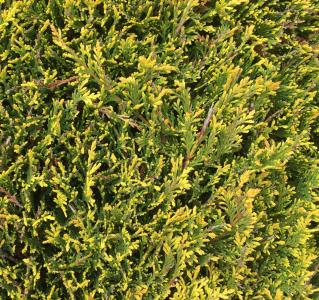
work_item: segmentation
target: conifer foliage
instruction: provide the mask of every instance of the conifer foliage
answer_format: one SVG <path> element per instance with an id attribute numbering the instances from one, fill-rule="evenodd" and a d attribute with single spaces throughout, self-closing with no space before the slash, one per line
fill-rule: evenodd
<path id="1" fill-rule="evenodd" d="M 317 299 L 319 288 L 319 226 L 319 187 L 318 26 L 319 4 L 316 0 L 49 0 L 0 0 L 0 299 L 250 299 Z"/>

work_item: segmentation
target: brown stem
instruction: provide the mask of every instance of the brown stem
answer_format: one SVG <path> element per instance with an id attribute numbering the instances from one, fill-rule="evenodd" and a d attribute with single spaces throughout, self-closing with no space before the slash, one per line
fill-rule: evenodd
<path id="1" fill-rule="evenodd" d="M 77 76 L 72 76 L 72 77 L 62 80 L 57 80 L 47 85 L 47 87 L 49 90 L 53 90 L 58 87 L 65 84 L 76 81 L 80 78 Z"/>
<path id="2" fill-rule="evenodd" d="M 23 208 L 23 207 L 19 202 L 16 197 L 4 189 L 5 188 L 0 187 L 0 193 L 1 193 L 5 194 L 11 203 L 13 203 L 21 208 Z"/>
<path id="3" fill-rule="evenodd" d="M 190 152 L 190 153 L 185 155 L 182 168 L 185 169 L 187 166 L 189 162 L 193 157 L 197 148 L 202 141 L 202 140 L 209 125 L 214 111 L 214 104 L 212 104 L 209 109 L 208 113 L 205 119 L 201 129 L 198 133 L 197 136 L 195 143 L 192 148 Z"/>

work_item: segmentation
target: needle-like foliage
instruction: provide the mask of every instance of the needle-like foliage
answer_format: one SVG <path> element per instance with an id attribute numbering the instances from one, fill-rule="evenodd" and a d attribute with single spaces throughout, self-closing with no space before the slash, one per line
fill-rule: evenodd
<path id="1" fill-rule="evenodd" d="M 313 0 L 0 0 L 0 299 L 172 299 L 176 300 L 211 299 L 317 299 L 319 288 L 319 226 L 319 99 L 318 29 L 319 1 Z"/>

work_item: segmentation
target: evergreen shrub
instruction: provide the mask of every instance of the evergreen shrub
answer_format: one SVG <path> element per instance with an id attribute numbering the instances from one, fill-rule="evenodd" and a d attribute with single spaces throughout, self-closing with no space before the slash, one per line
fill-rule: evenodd
<path id="1" fill-rule="evenodd" d="M 318 28 L 319 2 L 314 0 L 153 0 L 0 0 L 0 289 L 1 299 L 247 299 L 318 299 L 319 283 L 318 231 L 319 211 L 319 189 Z"/>

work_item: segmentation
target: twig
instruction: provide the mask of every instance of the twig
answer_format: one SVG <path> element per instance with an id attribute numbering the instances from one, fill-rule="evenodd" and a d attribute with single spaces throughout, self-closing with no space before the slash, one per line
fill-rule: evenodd
<path id="1" fill-rule="evenodd" d="M 76 81 L 80 78 L 77 76 L 72 76 L 72 77 L 61 80 L 55 80 L 54 82 L 50 83 L 47 85 L 44 84 L 44 80 L 37 80 L 33 82 L 39 87 L 44 87 L 52 91 L 58 87 L 65 84 Z M 6 91 L 6 94 L 11 94 L 9 93 L 14 92 L 17 90 L 22 87 L 22 88 L 26 89 L 30 89 L 30 87 L 23 87 L 20 85 L 16 86 L 14 86 L 14 87 Z"/>
<path id="2" fill-rule="evenodd" d="M 0 193 L 1 193 L 5 194 L 11 203 L 13 203 L 21 208 L 23 208 L 23 207 L 19 202 L 16 197 L 4 189 L 5 188 L 0 187 Z"/>
<path id="3" fill-rule="evenodd" d="M 283 108 L 279 110 L 274 113 L 266 118 L 265 121 L 267 123 L 268 123 L 273 120 L 273 119 L 279 115 L 283 112 L 284 112 L 284 108 Z"/>
<path id="4" fill-rule="evenodd" d="M 47 85 L 45 85 L 43 80 L 40 80 L 36 81 L 36 84 L 40 87 L 44 87 L 52 91 L 53 90 L 60 86 L 68 83 L 73 82 L 79 79 L 79 77 L 77 76 L 73 76 L 66 79 L 60 80 L 55 80 L 54 82 L 50 83 Z"/>
<path id="5" fill-rule="evenodd" d="M 137 129 L 140 131 L 141 129 L 139 125 L 136 122 L 129 118 L 129 116 L 125 115 L 120 115 L 116 114 L 113 110 L 107 107 L 103 107 L 98 110 L 103 114 L 105 114 L 108 118 L 112 119 L 113 118 L 118 119 L 124 122 L 128 122 L 128 124 L 132 127 Z"/>
<path id="6" fill-rule="evenodd" d="M 72 76 L 72 77 L 62 80 L 57 80 L 47 85 L 47 87 L 49 90 L 53 90 L 58 87 L 65 84 L 76 81 L 80 78 L 77 76 Z"/>
<path id="7" fill-rule="evenodd" d="M 201 142 L 201 140 L 203 137 L 210 122 L 212 117 L 212 115 L 214 111 L 214 105 L 212 104 L 209 110 L 206 118 L 200 131 L 197 136 L 197 141 Z"/>
<path id="8" fill-rule="evenodd" d="M 204 122 L 201 129 L 197 135 L 196 141 L 191 150 L 190 153 L 185 155 L 182 168 L 185 169 L 187 166 L 190 160 L 192 159 L 197 148 L 202 141 L 202 140 L 209 125 L 214 111 L 214 104 L 212 104 L 209 109 L 208 113 Z"/>

